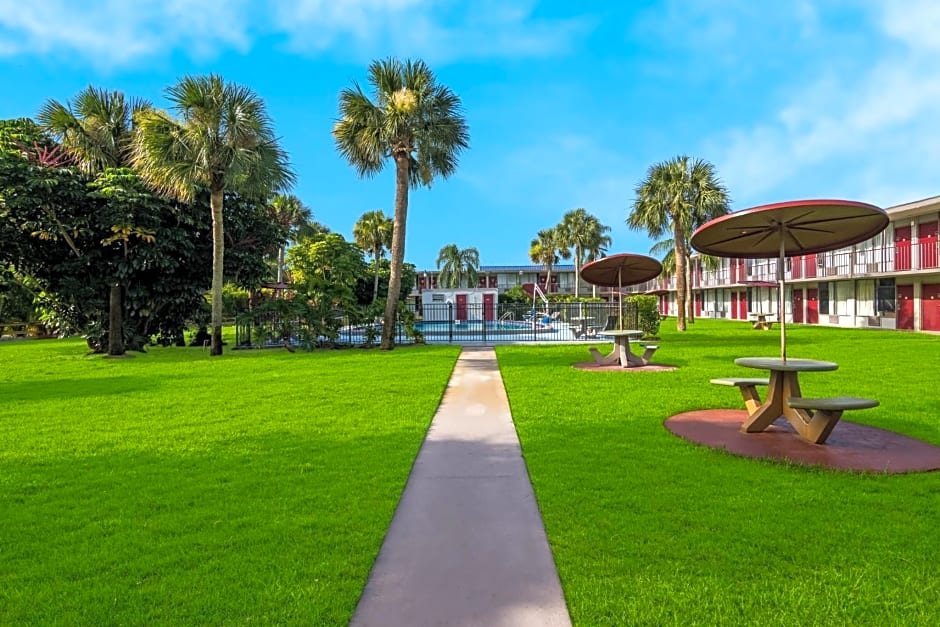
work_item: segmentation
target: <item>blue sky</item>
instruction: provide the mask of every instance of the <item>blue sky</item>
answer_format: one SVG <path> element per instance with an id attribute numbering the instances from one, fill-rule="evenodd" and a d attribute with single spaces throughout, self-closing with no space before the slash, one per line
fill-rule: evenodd
<path id="1" fill-rule="evenodd" d="M 566 211 L 582 206 L 612 228 L 613 252 L 648 252 L 650 240 L 624 226 L 636 186 L 650 165 L 683 154 L 710 160 L 730 191 L 734 209 L 799 198 L 845 198 L 889 206 L 936 195 L 940 145 L 940 3 L 929 0 L 755 2 L 751 0 L 596 2 L 357 0 L 175 0 L 141 3 L 113 0 L 92 2 L 0 0 L 0 118 L 33 116 L 48 97 L 65 102 L 89 84 L 144 98 L 164 107 L 163 90 L 183 75 L 215 72 L 255 90 L 266 102 L 299 179 L 294 191 L 328 227 L 350 238 L 353 222 L 367 210 L 393 211 L 393 168 L 364 181 L 337 154 L 331 134 L 340 90 L 356 81 L 365 84 L 368 62 L 383 57 L 421 58 L 462 98 L 472 140 L 455 175 L 411 194 L 405 259 L 423 268 L 433 268 L 439 248 L 447 244 L 478 248 L 483 265 L 528 264 L 527 247 L 538 230 L 556 224 Z"/>

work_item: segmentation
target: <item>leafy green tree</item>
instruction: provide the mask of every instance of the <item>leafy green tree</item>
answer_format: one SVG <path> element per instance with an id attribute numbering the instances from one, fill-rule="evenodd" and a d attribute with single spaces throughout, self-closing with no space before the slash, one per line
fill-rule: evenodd
<path id="1" fill-rule="evenodd" d="M 573 257 L 576 271 L 575 290 L 575 299 L 579 297 L 580 277 L 580 271 L 591 251 L 604 249 L 611 244 L 611 240 L 607 234 L 611 228 L 601 224 L 597 217 L 590 214 L 583 208 L 577 208 L 565 214 L 561 222 L 557 227 L 560 240 L 563 246 L 573 250 Z"/>
<path id="2" fill-rule="evenodd" d="M 284 239 L 278 247 L 276 276 L 276 282 L 280 284 L 283 280 L 283 272 L 285 260 L 285 251 L 288 245 L 297 241 L 302 237 L 310 235 L 316 231 L 316 227 L 312 219 L 312 211 L 294 194 L 277 194 L 273 200 L 271 206 L 275 219 L 286 231 Z"/>
<path id="3" fill-rule="evenodd" d="M 340 234 L 332 233 L 305 240 L 289 249 L 287 256 L 292 278 L 292 286 L 297 292 L 295 299 L 307 304 L 307 321 L 318 335 L 324 335 L 335 341 L 337 337 L 342 314 L 355 314 L 357 307 L 355 288 L 360 278 L 368 272 L 361 250 L 355 245 L 346 241 Z"/>
<path id="4" fill-rule="evenodd" d="M 460 288 L 466 278 L 467 287 L 475 287 L 478 281 L 480 261 L 478 250 L 474 247 L 463 249 L 454 244 L 450 244 L 441 248 L 437 260 L 437 267 L 440 271 L 438 279 L 439 283 L 442 287 L 455 288 Z"/>
<path id="5" fill-rule="evenodd" d="M 116 91 L 109 91 L 88 86 L 77 95 L 74 103 L 63 104 L 53 99 L 48 100 L 39 111 L 37 118 L 42 127 L 60 142 L 84 174 L 95 176 L 107 168 L 116 168 L 129 165 L 129 159 L 133 126 L 133 116 L 149 106 L 144 100 L 126 99 L 123 93 Z M 118 279 L 111 283 L 109 296 L 108 353 L 114 357 L 125 353 L 123 314 L 123 302 L 122 284 Z M 118 222 L 113 225 L 115 237 L 123 234 L 125 247 L 129 242 L 129 238 L 135 231 L 135 226 L 128 223 L 126 212 L 123 216 L 115 216 Z M 102 241 L 106 246 L 111 240 Z"/>
<path id="6" fill-rule="evenodd" d="M 174 119 L 164 112 L 150 109 L 139 114 L 133 152 L 133 162 L 143 178 L 157 190 L 186 202 L 193 201 L 199 189 L 209 190 L 212 219 L 212 272 L 211 355 L 222 355 L 222 294 L 225 244 L 223 216 L 224 200 L 226 189 L 261 198 L 294 182 L 294 176 L 289 167 L 286 154 L 279 145 L 263 101 L 251 90 L 226 81 L 219 75 L 185 77 L 166 90 L 166 95 L 180 119 Z"/>
<path id="7" fill-rule="evenodd" d="M 423 61 L 389 59 L 373 62 L 369 68 L 369 82 L 372 87 L 373 99 L 369 98 L 358 85 L 342 90 L 339 96 L 340 119 L 335 125 L 333 133 L 338 151 L 356 169 L 360 176 L 373 176 L 382 170 L 388 158 L 394 161 L 396 174 L 394 225 L 391 247 L 390 286 L 384 315 L 381 348 L 387 351 L 393 349 L 404 258 L 409 189 L 421 185 L 430 186 L 436 175 L 446 179 L 456 170 L 459 152 L 468 147 L 469 137 L 459 97 L 445 86 L 438 84 L 434 74 Z"/>
<path id="8" fill-rule="evenodd" d="M 713 165 L 701 159 L 690 160 L 687 156 L 679 156 L 668 161 L 655 164 L 649 168 L 646 176 L 637 187 L 632 211 L 627 219 L 628 227 L 638 230 L 645 230 L 650 237 L 657 239 L 668 233 L 672 234 L 675 252 L 677 287 L 677 329 L 683 332 L 686 328 L 687 276 L 686 269 L 689 256 L 688 239 L 695 225 L 707 217 L 714 217 L 728 212 L 729 202 L 728 192 L 718 178 Z"/>
<path id="9" fill-rule="evenodd" d="M 355 224 L 353 228 L 353 236 L 356 243 L 361 249 L 371 255 L 373 259 L 374 275 L 374 280 L 372 302 L 377 302 L 379 290 L 379 271 L 380 261 L 384 256 L 385 251 L 391 247 L 394 221 L 379 210 L 364 213 Z"/>
<path id="10" fill-rule="evenodd" d="M 570 251 L 565 245 L 558 228 L 542 229 L 537 233 L 537 237 L 530 242 L 529 257 L 533 263 L 542 264 L 546 270 L 546 294 L 551 292 L 551 274 L 553 267 L 559 263 L 561 258 L 570 259 Z"/>

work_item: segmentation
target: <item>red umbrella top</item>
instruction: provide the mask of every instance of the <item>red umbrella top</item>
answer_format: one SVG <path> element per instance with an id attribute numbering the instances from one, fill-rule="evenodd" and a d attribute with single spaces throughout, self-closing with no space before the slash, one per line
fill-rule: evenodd
<path id="1" fill-rule="evenodd" d="M 752 258 L 774 258 L 782 253 L 787 256 L 816 253 L 845 247 L 865 240 L 881 232 L 890 223 L 887 214 L 876 206 L 860 202 L 841 200 L 800 200 L 771 204 L 747 209 L 715 218 L 696 230 L 691 237 L 691 245 L 700 252 L 723 257 Z"/>
<path id="2" fill-rule="evenodd" d="M 621 253 L 608 256 L 584 265 L 580 272 L 582 279 L 591 284 L 604 287 L 619 287 L 641 283 L 654 278 L 662 272 L 662 266 L 657 259 L 643 255 L 628 253 Z"/>

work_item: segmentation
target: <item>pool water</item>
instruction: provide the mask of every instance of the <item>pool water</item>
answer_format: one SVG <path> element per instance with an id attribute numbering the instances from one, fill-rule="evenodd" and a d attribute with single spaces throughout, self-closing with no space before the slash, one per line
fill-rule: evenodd
<path id="1" fill-rule="evenodd" d="M 434 322 L 417 322 L 414 327 L 424 333 L 448 333 L 452 328 L 455 333 L 464 332 L 480 333 L 484 328 L 484 321 L 465 321 L 458 323 L 451 323 L 446 321 Z M 532 323 L 521 321 L 485 321 L 485 328 L 487 332 L 518 333 L 527 333 L 547 331 L 552 329 L 538 327 L 534 329 Z"/>

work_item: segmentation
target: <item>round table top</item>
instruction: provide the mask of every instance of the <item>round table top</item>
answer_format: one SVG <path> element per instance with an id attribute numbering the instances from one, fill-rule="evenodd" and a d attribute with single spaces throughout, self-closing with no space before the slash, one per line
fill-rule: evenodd
<path id="1" fill-rule="evenodd" d="M 735 359 L 735 364 L 746 367 L 759 369 L 795 372 L 830 371 L 838 369 L 838 364 L 832 362 L 807 359 L 788 359 L 785 361 L 779 358 L 757 357 L 746 357 Z"/>
<path id="2" fill-rule="evenodd" d="M 645 333 L 641 330 L 606 330 L 604 331 L 598 331 L 598 335 L 613 337 L 617 337 L 628 336 L 626 337 L 641 336 Z"/>

